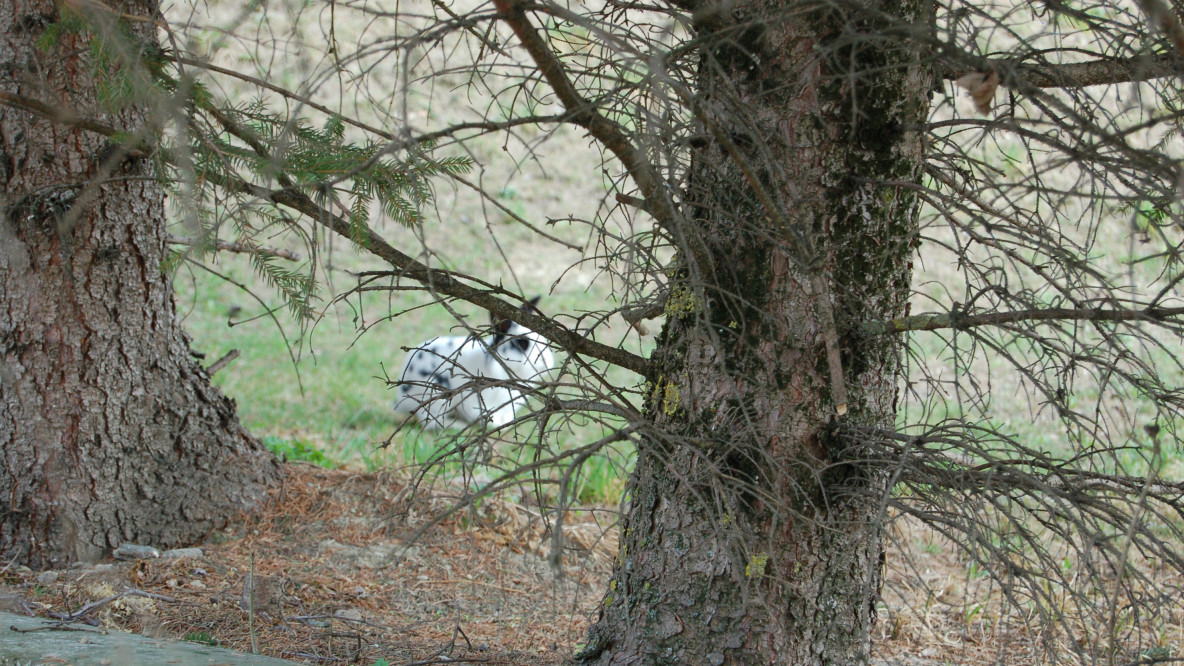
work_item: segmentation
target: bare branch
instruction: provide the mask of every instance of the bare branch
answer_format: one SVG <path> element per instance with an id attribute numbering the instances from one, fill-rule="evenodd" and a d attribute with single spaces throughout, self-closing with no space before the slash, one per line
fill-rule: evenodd
<path id="1" fill-rule="evenodd" d="M 240 350 L 233 349 L 206 368 L 207 373 L 212 376 L 224 368 L 231 362 L 237 358 L 240 354 Z"/>
<path id="2" fill-rule="evenodd" d="M 1173 58 L 1161 54 L 1123 58 L 1102 58 L 1076 63 L 1049 63 L 1031 64 L 1002 59 L 960 59 L 957 64 L 947 62 L 942 70 L 942 77 L 948 80 L 956 80 L 971 71 L 994 71 L 999 73 L 1002 87 L 1015 88 L 1081 88 L 1089 86 L 1138 82 L 1180 75 L 1180 71 Z"/>
<path id="3" fill-rule="evenodd" d="M 596 112 L 595 105 L 583 99 L 567 76 L 565 68 L 534 28 L 526 14 L 523 0 L 495 0 L 495 4 L 504 19 L 511 27 L 568 112 L 571 122 L 583 127 L 619 159 L 637 185 L 646 202 L 646 209 L 660 224 L 669 227 L 678 216 L 653 167 L 641 152 L 629 140 L 623 128 Z"/>
<path id="4" fill-rule="evenodd" d="M 57 123 L 97 133 L 104 136 L 115 137 L 127 134 L 127 131 L 82 116 L 69 107 L 58 105 L 50 105 L 35 99 L 0 91 L 0 104 L 32 113 Z M 145 156 L 147 152 L 139 151 L 134 152 L 137 146 L 131 146 L 127 148 L 131 155 L 136 157 Z"/>
<path id="5" fill-rule="evenodd" d="M 1184 307 L 1174 307 L 1168 308 L 1150 307 L 1142 310 L 1103 308 L 1051 308 L 989 313 L 978 315 L 966 315 L 955 313 L 915 315 L 883 322 L 869 322 L 860 327 L 865 335 L 873 335 L 919 331 L 931 331 L 945 329 L 963 330 L 983 326 L 995 326 L 1023 322 L 1052 321 L 1109 321 L 1114 322 L 1141 321 L 1164 322 L 1184 315 Z"/>
<path id="6" fill-rule="evenodd" d="M 362 233 L 362 247 L 396 268 L 391 276 L 408 278 L 423 284 L 428 290 L 455 297 L 483 308 L 500 317 L 517 321 L 556 343 L 568 352 L 597 358 L 644 375 L 648 372 L 648 361 L 638 355 L 588 339 L 547 317 L 523 310 L 497 296 L 517 297 L 514 293 L 460 273 L 430 268 L 398 250 L 367 226 Z M 354 227 L 346 220 L 318 205 L 302 193 L 292 189 L 270 190 L 239 180 L 228 180 L 210 171 L 205 176 L 220 187 L 270 201 L 302 213 L 350 241 L 356 239 Z M 32 112 L 52 120 L 114 138 L 124 133 L 113 127 L 84 118 L 67 110 L 57 110 L 36 101 L 0 92 L 0 103 Z M 240 138 L 259 149 L 264 148 L 239 127 Z M 219 119 L 229 130 L 236 126 L 224 116 Z M 476 288 L 467 283 L 480 284 Z"/>
<path id="7" fill-rule="evenodd" d="M 648 369 L 648 360 L 629 352 L 593 341 L 544 316 L 527 311 L 503 300 L 498 296 L 517 297 L 514 293 L 460 273 L 432 268 L 399 251 L 367 226 L 361 231 L 363 248 L 394 267 L 393 277 L 404 277 L 419 282 L 431 291 L 458 298 L 483 308 L 500 317 L 513 320 L 537 332 L 557 344 L 570 353 L 591 356 L 644 375 Z M 354 240 L 357 231 L 350 222 L 318 205 L 301 192 L 290 190 L 270 190 L 239 180 L 228 180 L 209 174 L 211 181 L 224 188 L 268 200 L 306 215 L 344 238 Z M 474 288 L 468 282 L 483 285 Z"/>
<path id="8" fill-rule="evenodd" d="M 170 235 L 166 235 L 166 243 L 197 247 L 201 247 L 211 243 L 214 248 L 221 251 L 279 257 L 293 261 L 301 261 L 301 256 L 297 253 L 290 250 L 265 246 L 253 246 L 238 242 L 229 242 L 214 238 L 210 241 L 204 241 L 200 239 Z"/>

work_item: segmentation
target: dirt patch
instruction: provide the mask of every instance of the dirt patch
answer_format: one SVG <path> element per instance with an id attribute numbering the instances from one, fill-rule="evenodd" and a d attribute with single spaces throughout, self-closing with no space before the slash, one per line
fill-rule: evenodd
<path id="1" fill-rule="evenodd" d="M 410 489 L 407 475 L 392 472 L 360 473 L 289 463 L 283 486 L 275 490 L 266 509 L 210 536 L 200 553 L 71 567 L 41 574 L 16 566 L 0 567 L 0 610 L 49 618 L 69 614 L 97 626 L 220 646 L 311 663 L 403 663 L 446 659 L 491 664 L 558 665 L 577 648 L 601 598 L 618 545 L 610 511 L 573 512 L 568 516 L 562 557 L 552 566 L 553 542 L 541 516 L 527 501 L 488 498 L 436 521 L 464 495 L 460 485 L 438 481 Z M 875 664 L 999 663 L 1016 664 L 1045 663 L 1043 640 L 1023 622 L 1000 612 L 993 592 L 958 559 L 957 549 L 924 528 L 898 521 L 891 533 L 880 618 L 874 638 Z M 1170 644 L 1180 635 L 1174 624 L 1164 636 Z"/>
<path id="2" fill-rule="evenodd" d="M 427 518 L 441 514 L 461 496 L 459 488 L 439 485 L 417 494 L 408 491 L 407 478 L 391 473 L 361 474 L 294 464 L 267 508 L 211 536 L 202 547 L 202 556 L 168 560 L 159 558 L 85 566 L 39 574 L 13 566 L 4 571 L 0 596 L 8 601 L 7 609 L 45 616 L 75 612 L 87 604 L 113 596 L 128 586 L 159 597 L 127 596 L 102 604 L 81 617 L 96 625 L 156 636 L 178 638 L 252 651 L 252 640 L 261 654 L 320 663 L 402 663 L 442 656 L 501 664 L 556 664 L 573 651 L 588 624 L 586 609 L 595 608 L 615 547 L 611 530 L 599 529 L 602 542 L 579 540 L 593 529 L 576 518 L 559 568 L 548 564 L 550 544 L 540 517 L 528 507 L 491 498 L 430 525 Z"/>

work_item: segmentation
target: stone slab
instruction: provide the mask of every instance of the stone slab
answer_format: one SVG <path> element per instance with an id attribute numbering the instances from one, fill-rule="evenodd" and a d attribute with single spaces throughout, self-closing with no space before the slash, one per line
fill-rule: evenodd
<path id="1" fill-rule="evenodd" d="M 188 642 L 151 638 L 123 632 L 108 630 L 104 635 L 85 625 L 72 625 L 88 631 L 45 630 L 28 633 L 14 631 L 12 627 L 26 630 L 45 626 L 50 623 L 45 619 L 0 612 L 0 666 L 49 664 L 79 666 L 289 666 L 295 662 Z"/>

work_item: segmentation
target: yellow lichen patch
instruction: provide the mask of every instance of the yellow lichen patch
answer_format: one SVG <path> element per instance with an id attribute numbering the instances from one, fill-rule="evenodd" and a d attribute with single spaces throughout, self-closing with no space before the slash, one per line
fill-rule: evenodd
<path id="1" fill-rule="evenodd" d="M 746 577 L 751 578 L 756 578 L 764 575 L 769 558 L 769 554 L 761 552 L 751 555 L 745 570 Z"/>
<path id="2" fill-rule="evenodd" d="M 692 290 L 684 286 L 676 286 L 670 293 L 665 304 L 664 311 L 667 316 L 679 318 L 685 317 L 696 312 L 700 309 L 700 300 Z"/>
<path id="3" fill-rule="evenodd" d="M 667 383 L 664 390 L 663 407 L 663 411 L 667 416 L 671 416 L 678 410 L 680 399 L 680 392 L 677 385 L 671 383 Z"/>

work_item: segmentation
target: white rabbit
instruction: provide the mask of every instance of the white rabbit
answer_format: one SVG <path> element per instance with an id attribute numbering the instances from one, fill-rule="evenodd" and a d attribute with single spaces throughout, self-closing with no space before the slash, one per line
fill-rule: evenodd
<path id="1" fill-rule="evenodd" d="M 539 381 L 554 365 L 554 357 L 542 336 L 510 320 L 494 323 L 493 334 L 483 339 L 475 336 L 454 336 L 433 338 L 410 350 L 401 370 L 397 384 L 398 398 L 394 404 L 395 413 L 404 419 L 415 415 L 424 429 L 431 430 L 486 422 L 497 428 L 512 421 L 517 409 L 524 404 L 523 385 Z M 523 309 L 534 309 L 539 299 L 535 297 Z"/>

